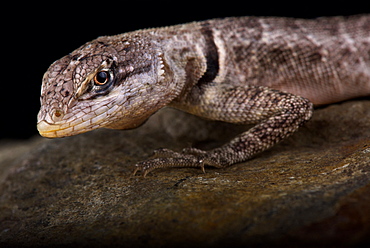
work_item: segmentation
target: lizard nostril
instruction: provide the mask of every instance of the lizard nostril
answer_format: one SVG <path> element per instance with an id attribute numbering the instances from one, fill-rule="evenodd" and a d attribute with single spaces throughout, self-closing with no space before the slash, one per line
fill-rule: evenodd
<path id="1" fill-rule="evenodd" d="M 56 110 L 54 114 L 56 117 L 59 117 L 63 114 L 58 110 Z"/>
<path id="2" fill-rule="evenodd" d="M 54 111 L 53 109 L 52 117 L 53 121 L 60 121 L 61 119 L 64 115 L 63 111 L 59 109 L 55 109 Z"/>

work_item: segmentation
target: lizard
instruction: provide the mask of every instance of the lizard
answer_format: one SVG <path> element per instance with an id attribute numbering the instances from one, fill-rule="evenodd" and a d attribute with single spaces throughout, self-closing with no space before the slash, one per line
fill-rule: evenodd
<path id="1" fill-rule="evenodd" d="M 315 106 L 330 104 L 353 98 L 370 96 L 370 14 L 352 16 L 322 17 L 311 19 L 300 19 L 280 17 L 230 17 L 157 28 L 144 29 L 111 36 L 102 36 L 85 44 L 52 64 L 43 76 L 37 127 L 42 136 L 51 138 L 71 136 L 99 128 L 128 129 L 139 127 L 153 114 L 163 107 L 172 107 L 207 119 L 239 124 L 253 124 L 251 128 L 235 137 L 222 146 L 206 151 L 195 148 L 186 148 L 179 152 L 168 149 L 157 149 L 153 158 L 137 163 L 133 174 L 140 172 L 145 176 L 154 169 L 169 167 L 199 167 L 204 171 L 205 166 L 221 168 L 245 161 L 273 146 L 294 133 L 311 118 Z"/>

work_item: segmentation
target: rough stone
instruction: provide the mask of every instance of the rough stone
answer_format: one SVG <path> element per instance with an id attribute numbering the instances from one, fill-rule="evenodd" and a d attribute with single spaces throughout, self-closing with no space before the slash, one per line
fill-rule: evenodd
<path id="1" fill-rule="evenodd" d="M 140 128 L 126 131 L 108 130 L 99 130 L 69 138 L 50 140 L 37 137 L 29 141 L 20 143 L 4 141 L 0 144 L 0 246 L 62 246 L 97 247 L 101 246 L 150 247 L 188 247 L 192 244 L 202 247 L 223 247 L 268 244 L 300 245 L 304 244 L 359 245 L 370 244 L 370 100 L 365 99 L 336 104 L 321 108 L 316 111 L 312 120 L 293 136 L 275 147 L 248 161 L 223 169 L 206 168 L 206 174 L 195 168 L 164 169 L 152 171 L 147 177 L 131 176 L 135 163 L 150 156 L 154 149 L 164 147 L 176 150 L 191 146 L 207 149 L 225 142 L 246 127 L 206 121 L 175 110 L 167 109 L 159 112 Z"/>

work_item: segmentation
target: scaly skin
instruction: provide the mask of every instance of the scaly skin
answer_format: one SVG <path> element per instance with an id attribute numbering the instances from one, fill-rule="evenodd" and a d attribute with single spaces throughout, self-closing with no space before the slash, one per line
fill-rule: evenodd
<path id="1" fill-rule="evenodd" d="M 86 44 L 52 64 L 44 76 L 41 97 L 41 107 L 38 117 L 38 130 L 42 136 L 53 138 L 75 135 L 102 127 L 118 129 L 136 128 L 160 108 L 170 106 L 205 118 L 240 124 L 256 124 L 253 128 L 241 134 L 223 146 L 209 151 L 202 151 L 191 147 L 179 153 L 164 149 L 156 152 L 157 158 L 138 163 L 135 172 L 142 171 L 144 176 L 153 169 L 165 167 L 199 167 L 203 169 L 205 165 L 223 167 L 244 161 L 269 148 L 293 133 L 311 117 L 314 105 L 328 104 L 356 97 L 370 96 L 370 15 L 362 16 L 322 18 L 311 20 L 248 17 L 219 19 L 161 28 L 137 31 L 114 36 L 101 37 Z"/>

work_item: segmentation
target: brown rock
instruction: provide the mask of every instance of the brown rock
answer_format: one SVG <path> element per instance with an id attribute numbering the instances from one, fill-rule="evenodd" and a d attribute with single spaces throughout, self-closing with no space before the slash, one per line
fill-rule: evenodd
<path id="1" fill-rule="evenodd" d="M 187 168 L 154 170 L 145 178 L 131 175 L 135 163 L 148 157 L 155 148 L 165 147 L 177 150 L 192 145 L 206 149 L 220 144 L 245 128 L 222 123 L 205 121 L 174 110 L 167 109 L 155 115 L 142 128 L 126 131 L 99 130 L 73 137 L 53 140 L 37 138 L 22 144 L 3 143 L 0 147 L 0 245 L 19 246 L 49 246 L 53 245 L 108 246 L 142 247 L 155 246 L 188 247 L 189 245 L 222 247 L 231 245 L 240 246 L 259 244 L 312 244 L 342 244 L 355 245 L 369 243 L 370 225 L 370 100 L 361 100 L 332 105 L 317 110 L 312 120 L 295 135 L 277 146 L 246 162 L 224 169 L 207 168 L 205 175 L 199 169 Z"/>

